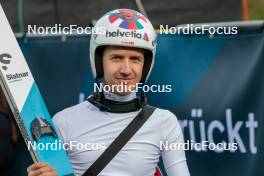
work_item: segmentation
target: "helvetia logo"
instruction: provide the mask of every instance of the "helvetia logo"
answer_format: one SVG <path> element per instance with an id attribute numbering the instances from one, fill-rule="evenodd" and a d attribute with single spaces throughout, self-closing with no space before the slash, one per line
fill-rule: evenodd
<path id="1" fill-rule="evenodd" d="M 0 61 L 2 70 L 6 71 L 8 70 L 8 66 L 11 62 L 11 60 L 12 56 L 8 53 L 2 53 L 4 54 L 0 54 Z M 21 79 L 21 78 L 28 77 L 29 75 L 29 73 L 28 72 L 25 72 L 21 73 L 7 74 L 5 75 L 7 80 L 10 81 L 17 81 Z"/>
<path id="2" fill-rule="evenodd" d="M 147 34 L 146 33 L 143 35 L 140 33 L 134 30 L 130 31 L 121 31 L 118 29 L 115 31 L 110 31 L 106 30 L 106 36 L 107 38 L 112 37 L 127 37 L 140 39 L 144 40 L 148 42 L 149 40 L 149 38 Z"/>
<path id="3" fill-rule="evenodd" d="M 143 39 L 147 41 L 148 43 L 149 39 L 149 38 L 147 34 L 145 32 L 144 37 Z"/>

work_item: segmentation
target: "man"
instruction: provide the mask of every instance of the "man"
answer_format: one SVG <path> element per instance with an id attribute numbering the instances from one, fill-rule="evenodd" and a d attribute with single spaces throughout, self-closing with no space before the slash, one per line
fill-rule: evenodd
<path id="1" fill-rule="evenodd" d="M 0 175 L 3 176 L 9 175 L 8 172 L 10 170 L 10 166 L 12 162 L 13 156 L 13 146 L 11 138 L 12 138 L 11 130 L 11 125 L 10 118 L 2 109 L 2 107 L 1 106 L 0 113 Z"/>
<path id="2" fill-rule="evenodd" d="M 0 176 L 6 176 L 11 175 L 12 162 L 14 161 L 14 154 L 15 144 L 17 143 L 18 137 L 18 133 L 15 125 L 13 121 L 13 117 L 10 115 L 12 114 L 4 95 L 4 94 L 1 88 L 0 89 Z"/>
<path id="3" fill-rule="evenodd" d="M 92 35 L 90 43 L 90 61 L 93 75 L 96 80 L 103 79 L 103 85 L 113 87 L 109 92 L 98 93 L 92 96 L 86 101 L 77 105 L 66 109 L 56 114 L 53 119 L 54 123 L 63 142 L 68 144 L 73 141 L 83 144 L 97 144 L 89 150 L 81 149 L 74 147 L 67 151 L 70 160 L 77 175 L 82 175 L 98 158 L 103 152 L 137 115 L 145 104 L 144 91 L 139 97 L 135 91 L 135 87 L 137 83 L 145 83 L 148 78 L 154 63 L 156 47 L 156 35 L 152 25 L 148 19 L 141 14 L 133 10 L 125 9 L 118 9 L 108 13 L 98 20 L 95 27 L 104 27 L 107 31 L 103 34 L 96 34 Z M 111 161 L 98 175 L 119 176 L 153 176 L 160 157 L 161 155 L 168 176 L 189 176 L 188 168 L 186 163 L 185 154 L 182 149 L 173 150 L 161 148 L 160 143 L 183 143 L 183 138 L 181 129 L 176 117 L 171 112 L 157 108 L 145 123 Z M 56 175 L 56 171 L 47 164 L 43 163 L 40 163 L 31 165 L 28 169 L 29 176 L 35 176 L 39 175 L 44 176 Z M 117 87 L 117 85 L 121 86 L 122 92 Z"/>

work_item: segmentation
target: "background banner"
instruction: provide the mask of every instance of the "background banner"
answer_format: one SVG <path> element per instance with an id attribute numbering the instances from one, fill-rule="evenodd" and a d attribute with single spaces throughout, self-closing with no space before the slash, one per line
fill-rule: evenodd
<path id="1" fill-rule="evenodd" d="M 208 144 L 224 143 L 227 150 L 233 142 L 237 147 L 237 151 L 225 150 L 213 150 L 213 145 L 200 149 L 194 149 L 186 151 L 188 165 L 192 176 L 263 176 L 264 154 L 264 67 L 264 32 L 263 27 L 242 30 L 236 35 L 159 35 L 156 62 L 153 72 L 147 84 L 171 85 L 172 93 L 147 93 L 148 99 L 151 105 L 171 110 L 178 118 L 182 126 L 186 142 L 189 142 L 189 146 L 196 144 L 197 146 L 204 141 Z M 93 91 L 93 83 L 89 63 L 89 36 L 27 37 L 18 37 L 19 43 L 31 69 L 37 83 L 50 111 L 51 115 L 65 108 L 84 100 Z M 30 159 L 26 162 L 25 157 L 30 158 L 22 142 L 18 153 L 17 166 L 18 175 L 26 175 L 25 167 L 30 163 Z"/>
<path id="2" fill-rule="evenodd" d="M 1 3 L 5 11 L 14 32 L 27 32 L 28 30 L 27 26 L 34 24 L 38 26 L 54 26 L 55 23 L 64 25 L 62 26 L 76 25 L 85 27 L 92 24 L 93 20 L 97 19 L 108 11 L 118 8 L 126 8 L 139 10 L 136 2 L 132 0 L 117 0 L 113 1 L 105 0 L 100 1 L 92 0 L 78 0 L 78 2 L 61 0 L 49 0 L 45 1 L 41 0 L 13 0 L 5 1 L 3 0 Z M 163 24 L 164 25 L 175 26 L 179 24 L 192 23 L 199 23 L 225 21 L 233 21 L 242 20 L 242 1 L 240 0 L 193 0 L 168 0 L 164 1 L 156 0 L 143 0 L 142 4 L 151 21 L 155 28 L 159 28 L 159 25 Z"/>

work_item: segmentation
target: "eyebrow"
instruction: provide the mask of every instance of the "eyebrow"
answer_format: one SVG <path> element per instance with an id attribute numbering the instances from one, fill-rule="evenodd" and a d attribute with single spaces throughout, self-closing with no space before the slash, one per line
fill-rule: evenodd
<path id="1" fill-rule="evenodd" d="M 108 56 L 112 57 L 112 56 L 125 57 L 123 55 L 115 53 L 113 53 Z M 144 58 L 144 56 L 138 55 L 133 55 L 129 57 L 141 58 Z"/>
<path id="2" fill-rule="evenodd" d="M 122 55 L 113 53 L 113 54 L 108 55 L 111 57 L 113 56 L 124 57 Z"/>

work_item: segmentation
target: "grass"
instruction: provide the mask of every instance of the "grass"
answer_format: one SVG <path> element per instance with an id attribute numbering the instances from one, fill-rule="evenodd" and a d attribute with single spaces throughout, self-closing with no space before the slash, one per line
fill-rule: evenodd
<path id="1" fill-rule="evenodd" d="M 261 19 L 264 20 L 264 0 L 248 0 L 248 2 L 249 16 L 250 20 L 257 20 Z"/>

